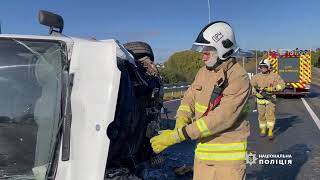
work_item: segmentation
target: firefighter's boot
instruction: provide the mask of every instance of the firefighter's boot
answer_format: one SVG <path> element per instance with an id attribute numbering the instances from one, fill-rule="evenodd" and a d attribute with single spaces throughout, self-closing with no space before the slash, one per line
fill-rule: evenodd
<path id="1" fill-rule="evenodd" d="M 273 135 L 273 130 L 274 129 L 270 128 L 268 130 L 268 136 L 269 140 L 273 140 L 274 136 Z"/>
<path id="2" fill-rule="evenodd" d="M 266 128 L 261 128 L 260 135 L 262 137 L 264 137 L 266 134 Z"/>

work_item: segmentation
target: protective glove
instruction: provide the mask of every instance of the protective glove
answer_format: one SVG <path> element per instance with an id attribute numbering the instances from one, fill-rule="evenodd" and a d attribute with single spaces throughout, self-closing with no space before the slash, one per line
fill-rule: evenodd
<path id="1" fill-rule="evenodd" d="M 273 87 L 267 87 L 263 89 L 266 90 L 264 91 L 271 92 L 275 90 Z"/>
<path id="2" fill-rule="evenodd" d="M 275 87 L 275 91 L 282 91 L 285 87 L 279 84 Z"/>
<path id="3" fill-rule="evenodd" d="M 255 96 L 259 99 L 261 99 L 265 97 L 259 93 L 258 94 L 257 92 Z"/>
<path id="4" fill-rule="evenodd" d="M 154 152 L 158 154 L 170 146 L 181 142 L 185 140 L 186 139 L 183 134 L 181 128 L 177 129 L 171 130 L 165 130 L 158 132 L 161 134 L 152 138 L 151 138 L 150 142 Z"/>
<path id="5" fill-rule="evenodd" d="M 173 129 L 176 129 L 181 128 L 189 124 L 189 119 L 185 117 L 177 117 L 176 120 L 175 128 Z"/>

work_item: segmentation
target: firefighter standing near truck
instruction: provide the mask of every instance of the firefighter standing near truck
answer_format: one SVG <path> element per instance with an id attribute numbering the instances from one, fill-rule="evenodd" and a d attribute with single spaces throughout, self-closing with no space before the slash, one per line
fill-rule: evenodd
<path id="1" fill-rule="evenodd" d="M 259 64 L 259 69 L 262 71 L 252 77 L 251 82 L 253 89 L 253 93 L 256 97 L 258 113 L 259 113 L 258 120 L 259 120 L 260 136 L 265 136 L 268 128 L 268 136 L 271 141 L 274 138 L 273 133 L 276 118 L 275 117 L 275 109 L 276 97 L 274 94 L 274 92 L 282 91 L 285 87 L 285 83 L 281 77 L 277 74 L 271 71 L 271 62 L 267 59 L 262 59 Z"/>
<path id="2" fill-rule="evenodd" d="M 185 94 L 178 109 L 176 117 L 176 125 L 174 130 L 167 130 L 161 131 L 159 135 L 152 138 L 151 142 L 154 152 L 159 153 L 171 145 L 182 142 L 186 140 L 197 140 L 197 146 L 195 151 L 194 170 L 194 179 L 197 180 L 215 179 L 232 180 L 244 179 L 246 166 L 244 161 L 246 156 L 247 138 L 250 132 L 249 123 L 245 119 L 248 109 L 246 102 L 251 93 L 251 87 L 249 78 L 246 72 L 235 60 L 232 56 L 239 50 L 236 43 L 233 31 L 230 25 L 225 22 L 220 21 L 211 23 L 204 28 L 200 33 L 194 44 L 192 49 L 203 53 L 203 60 L 206 66 L 200 69 L 196 76 L 194 81 Z"/>

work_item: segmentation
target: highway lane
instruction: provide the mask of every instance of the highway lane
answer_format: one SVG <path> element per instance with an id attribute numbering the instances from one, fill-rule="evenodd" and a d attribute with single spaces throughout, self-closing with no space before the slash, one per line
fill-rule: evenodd
<path id="1" fill-rule="evenodd" d="M 251 112 L 248 117 L 251 127 L 251 134 L 248 140 L 248 150 L 256 152 L 258 154 L 290 154 L 292 157 L 292 165 L 261 165 L 255 164 L 251 166 L 248 164 L 247 175 L 247 179 L 318 179 L 320 176 L 320 131 L 304 104 L 300 98 L 291 98 L 287 99 L 283 98 L 277 98 L 277 121 L 275 127 L 275 138 L 272 142 L 265 138 L 259 137 L 259 133 L 257 116 L 258 116 L 257 112 Z M 174 101 L 166 102 L 165 105 L 168 109 L 168 120 L 164 116 L 165 128 L 171 128 L 174 124 L 174 119 L 175 113 L 180 103 L 179 99 Z M 190 160 L 194 156 L 189 153 L 195 149 L 191 142 L 187 147 L 185 144 L 179 145 L 169 149 L 165 154 L 170 157 L 170 153 L 179 154 L 186 152 L 191 155 L 188 157 L 183 157 L 190 163 L 184 162 L 188 165 L 192 165 Z M 320 108 L 318 102 L 320 98 L 318 89 L 313 86 L 311 97 L 304 97 L 307 103 L 313 111 L 319 117 Z M 255 108 L 253 98 L 250 99 L 251 107 Z"/>
<path id="2" fill-rule="evenodd" d="M 251 134 L 248 140 L 248 151 L 254 151 L 258 154 L 288 154 L 292 155 L 292 165 L 253 165 L 248 167 L 247 179 L 317 179 L 320 175 L 320 156 L 319 152 L 320 148 L 320 131 L 308 112 L 301 99 L 282 99 L 278 98 L 277 105 L 277 121 L 275 127 L 275 138 L 272 142 L 265 138 L 259 137 L 259 130 L 257 118 L 258 116 L 257 112 L 250 113 L 248 119 L 250 120 L 251 128 Z"/>
<path id="3" fill-rule="evenodd" d="M 308 98 L 306 98 L 307 102 L 313 110 L 318 117 L 320 118 L 320 68 L 313 68 L 312 73 L 312 83 L 310 92 L 311 92 L 308 96 Z"/>

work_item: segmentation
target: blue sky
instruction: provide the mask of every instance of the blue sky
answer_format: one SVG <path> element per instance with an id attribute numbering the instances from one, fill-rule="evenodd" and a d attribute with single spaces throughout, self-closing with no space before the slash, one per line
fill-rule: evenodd
<path id="1" fill-rule="evenodd" d="M 75 1 L 59 0 L 33 0 L 2 0 L 0 8 L 0 19 L 2 23 L 2 33 L 35 34 L 45 35 L 48 31 L 47 28 L 38 24 L 37 14 L 40 9 L 52 11 L 63 16 L 65 21 L 65 28 L 64 33 L 71 36 L 90 37 L 95 37 L 99 39 L 104 39 L 115 38 L 124 43 L 128 41 L 142 40 L 148 42 L 153 48 L 156 55 L 157 61 L 164 61 L 174 52 L 182 50 L 189 49 L 200 31 L 208 22 L 208 15 L 207 0 L 89 0 L 79 0 Z M 320 1 L 316 0 L 228 0 L 211 0 L 211 21 L 224 20 L 230 23 L 235 30 L 236 36 L 238 43 L 242 48 L 247 49 L 306 48 L 315 48 L 320 47 L 320 31 L 319 14 Z"/>

